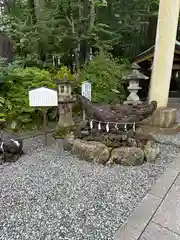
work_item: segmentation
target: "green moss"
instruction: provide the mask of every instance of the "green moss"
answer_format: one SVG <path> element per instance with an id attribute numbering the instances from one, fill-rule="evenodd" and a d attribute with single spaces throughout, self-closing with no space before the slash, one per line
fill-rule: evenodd
<path id="1" fill-rule="evenodd" d="M 70 126 L 66 127 L 57 127 L 57 129 L 53 136 L 54 138 L 59 139 L 63 139 L 72 132 L 74 132 L 74 126 Z"/>

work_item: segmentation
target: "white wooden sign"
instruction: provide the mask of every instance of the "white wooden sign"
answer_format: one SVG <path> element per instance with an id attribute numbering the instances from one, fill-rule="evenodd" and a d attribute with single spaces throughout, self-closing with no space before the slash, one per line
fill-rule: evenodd
<path id="1" fill-rule="evenodd" d="M 86 81 L 82 83 L 81 90 L 81 95 L 83 96 L 91 101 L 91 92 L 92 90 L 91 83 L 87 81 Z"/>
<path id="2" fill-rule="evenodd" d="M 50 89 L 49 89 L 45 87 L 40 87 L 42 88 L 39 88 L 32 90 L 29 91 L 29 105 L 33 107 L 47 107 L 58 106 L 58 100 L 57 91 Z"/>

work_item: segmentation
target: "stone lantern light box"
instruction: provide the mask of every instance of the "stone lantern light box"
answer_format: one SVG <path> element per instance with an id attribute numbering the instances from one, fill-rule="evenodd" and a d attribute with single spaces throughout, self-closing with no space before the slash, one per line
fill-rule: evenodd
<path id="1" fill-rule="evenodd" d="M 56 80 L 56 82 L 58 90 L 58 102 L 64 102 L 68 100 L 70 100 L 70 99 L 72 95 L 72 89 L 70 81 L 69 81 L 66 76 L 65 78 L 60 80 Z"/>
<path id="2" fill-rule="evenodd" d="M 127 99 L 124 103 L 125 104 L 139 104 L 141 103 L 139 97 L 137 93 L 142 88 L 139 85 L 139 81 L 142 80 L 147 80 L 148 78 L 148 77 L 141 73 L 138 69 L 140 68 L 139 65 L 135 64 L 132 64 L 132 69 L 128 74 L 123 77 L 123 79 L 129 82 L 128 90 L 130 93 Z"/>

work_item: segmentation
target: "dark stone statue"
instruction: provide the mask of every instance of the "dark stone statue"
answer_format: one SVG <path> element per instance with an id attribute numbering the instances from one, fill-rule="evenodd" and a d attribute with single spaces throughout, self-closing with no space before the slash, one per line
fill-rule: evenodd
<path id="1" fill-rule="evenodd" d="M 132 138 L 137 140 L 135 142 L 137 146 L 143 142 L 148 140 L 146 139 L 138 141 L 136 134 L 136 127 L 140 122 L 153 114 L 157 107 L 157 102 L 153 101 L 149 104 L 141 104 L 136 106 L 124 105 L 96 105 L 92 103 L 84 97 L 78 94 L 77 99 L 80 106 L 85 110 L 87 119 L 78 123 L 76 129 L 74 133 L 75 137 L 81 139 L 88 141 L 95 141 L 100 142 L 104 144 L 109 147 L 129 146 L 133 144 Z"/>
<path id="2" fill-rule="evenodd" d="M 19 139 L 18 137 L 13 134 L 9 133 L 3 133 L 0 139 L 0 147 L 1 159 L 1 163 L 6 162 L 14 162 L 18 160 L 20 156 L 24 153 L 23 150 L 23 140 Z"/>
<path id="3" fill-rule="evenodd" d="M 101 122 L 118 123 L 122 125 L 125 123 L 137 123 L 145 119 L 153 114 L 157 107 L 157 102 L 153 101 L 149 104 L 141 104 L 136 106 L 126 105 L 114 105 L 116 106 L 110 105 L 96 105 L 91 103 L 91 101 L 80 95 L 79 96 L 78 94 L 77 99 L 81 107 L 85 110 L 87 118 Z"/>

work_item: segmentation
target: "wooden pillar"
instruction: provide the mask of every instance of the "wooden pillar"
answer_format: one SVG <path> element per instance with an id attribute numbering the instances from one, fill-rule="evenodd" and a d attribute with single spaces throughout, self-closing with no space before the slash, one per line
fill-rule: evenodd
<path id="1" fill-rule="evenodd" d="M 158 102 L 158 107 L 166 107 L 168 103 L 168 99 L 171 77 L 172 69 L 174 54 L 175 45 L 177 32 L 180 4 L 180 0 L 160 0 L 159 11 L 158 23 L 156 36 L 155 53 L 154 57 L 153 68 L 150 85 L 149 98 L 149 102 L 154 100 Z"/>

